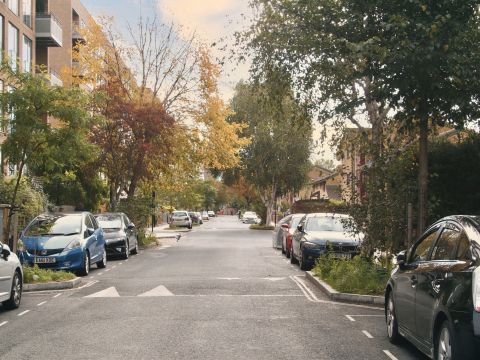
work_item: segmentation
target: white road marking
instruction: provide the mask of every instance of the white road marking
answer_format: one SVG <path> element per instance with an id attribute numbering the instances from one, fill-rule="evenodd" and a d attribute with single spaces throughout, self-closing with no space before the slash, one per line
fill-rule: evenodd
<path id="1" fill-rule="evenodd" d="M 97 275 L 99 276 L 103 275 L 103 272 L 101 272 Z"/>
<path id="2" fill-rule="evenodd" d="M 105 272 L 107 272 L 111 270 L 112 269 L 106 269 Z"/>
<path id="3" fill-rule="evenodd" d="M 383 350 L 384 353 L 392 360 L 398 360 L 392 353 L 387 350 Z"/>
<path id="4" fill-rule="evenodd" d="M 362 330 L 362 332 L 367 338 L 372 339 L 373 337 L 368 331 L 364 330 Z"/>
<path id="5" fill-rule="evenodd" d="M 241 278 L 233 277 L 231 278 L 216 278 L 219 280 L 229 280 L 227 281 L 236 280 L 241 280 Z"/>
<path id="6" fill-rule="evenodd" d="M 30 312 L 30 310 L 26 310 L 18 314 L 18 316 L 22 316 L 29 312 Z"/>
<path id="7" fill-rule="evenodd" d="M 118 264 L 118 265 L 122 265 L 124 263 L 121 262 L 119 263 Z"/>
<path id="8" fill-rule="evenodd" d="M 110 287 L 106 289 L 105 289 L 87 296 L 84 296 L 84 298 L 90 298 L 109 297 L 120 297 L 115 287 Z"/>
<path id="9" fill-rule="evenodd" d="M 7 324 L 9 322 L 7 321 L 2 321 L 4 322 L 0 323 L 0 327 L 1 327 Z"/>
<path id="10" fill-rule="evenodd" d="M 170 296 L 174 296 L 174 294 L 168 290 L 165 286 L 161 285 L 151 290 L 146 292 L 139 295 L 137 296 L 142 297 L 153 297 Z"/>
<path id="11" fill-rule="evenodd" d="M 51 298 L 56 298 L 62 295 L 61 293 L 55 295 Z"/>
<path id="12" fill-rule="evenodd" d="M 345 315 L 347 318 L 348 319 L 352 322 L 355 322 L 355 320 L 352 316 L 348 315 Z"/>
<path id="13" fill-rule="evenodd" d="M 279 281 L 286 279 L 285 277 L 264 277 L 266 278 L 262 278 L 262 280 L 266 280 L 274 282 Z"/>
<path id="14" fill-rule="evenodd" d="M 111 268 L 114 269 L 117 267 L 117 266 L 116 265 Z"/>
<path id="15" fill-rule="evenodd" d="M 91 281 L 84 285 L 75 289 L 75 290 L 79 290 L 85 288 L 87 288 L 99 282 L 98 280 L 95 280 Z"/>
<path id="16" fill-rule="evenodd" d="M 46 303 L 48 302 L 46 301 L 44 301 L 36 305 L 39 307 L 45 304 Z"/>

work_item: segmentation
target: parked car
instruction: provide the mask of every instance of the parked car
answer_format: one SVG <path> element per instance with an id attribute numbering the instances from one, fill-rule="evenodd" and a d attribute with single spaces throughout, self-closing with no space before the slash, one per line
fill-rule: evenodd
<path id="1" fill-rule="evenodd" d="M 292 243 L 293 235 L 300 221 L 305 214 L 293 214 L 288 216 L 288 221 L 282 225 L 282 253 L 284 253 L 288 259 L 291 255 Z"/>
<path id="2" fill-rule="evenodd" d="M 173 227 L 187 227 L 188 229 L 192 229 L 192 220 L 189 215 L 187 211 L 175 211 L 172 213 L 172 217 L 170 222 L 170 226 Z"/>
<path id="3" fill-rule="evenodd" d="M 203 222 L 201 215 L 198 214 L 200 213 L 194 212 L 188 212 L 188 214 L 190 217 L 192 221 L 192 223 L 200 224 L 204 223 Z"/>
<path id="4" fill-rule="evenodd" d="M 407 339 L 428 356 L 433 359 L 478 359 L 480 352 L 480 216 L 450 216 L 440 220 L 427 229 L 415 244 L 406 252 L 401 252 L 397 257 L 397 267 L 392 273 L 386 288 L 385 297 L 386 304 L 385 311 L 388 339 L 395 344 L 403 337 Z"/>
<path id="5" fill-rule="evenodd" d="M 120 256 L 124 259 L 128 259 L 130 254 L 135 255 L 138 253 L 138 234 L 134 224 L 130 220 L 124 213 L 102 213 L 94 216 L 104 231 L 104 235 L 106 246 L 107 256 Z"/>
<path id="6" fill-rule="evenodd" d="M 250 211 L 246 211 L 243 215 L 242 218 L 242 222 L 245 224 L 260 224 L 261 220 L 255 212 Z"/>
<path id="7" fill-rule="evenodd" d="M 216 215 L 214 211 L 209 211 L 207 212 L 209 217 L 216 217 Z"/>
<path id="8" fill-rule="evenodd" d="M 23 285 L 23 271 L 19 259 L 16 254 L 12 253 L 8 245 L 0 243 L 0 301 L 5 309 L 14 309 L 19 307 L 21 301 Z"/>
<path id="9" fill-rule="evenodd" d="M 202 216 L 202 220 L 207 221 L 209 220 L 208 212 L 206 211 L 202 211 L 201 216 Z"/>
<path id="10" fill-rule="evenodd" d="M 290 220 L 290 216 L 287 216 L 278 221 L 273 231 L 272 238 L 272 247 L 276 249 L 278 249 L 282 248 L 282 252 L 283 252 L 282 243 L 283 232 L 284 226 L 288 226 L 288 221 Z"/>
<path id="11" fill-rule="evenodd" d="M 348 215 L 325 213 L 307 214 L 301 219 L 293 235 L 292 242 L 291 263 L 299 263 L 301 270 L 308 270 L 314 266 L 316 260 L 323 254 L 331 253 L 340 258 L 351 258 L 360 253 L 361 236 L 357 237 L 351 236 L 343 224 L 351 219 Z"/>
<path id="12" fill-rule="evenodd" d="M 21 234 L 21 239 L 24 247 L 21 252 L 24 263 L 32 266 L 37 263 L 38 267 L 71 271 L 75 271 L 84 276 L 88 275 L 92 263 L 101 268 L 105 268 L 107 263 L 104 233 L 94 216 L 86 211 L 81 213 L 69 213 L 43 214 L 36 217 Z"/>

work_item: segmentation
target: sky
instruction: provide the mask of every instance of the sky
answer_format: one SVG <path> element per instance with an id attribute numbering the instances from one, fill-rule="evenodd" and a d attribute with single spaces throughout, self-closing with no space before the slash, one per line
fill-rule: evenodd
<path id="1" fill-rule="evenodd" d="M 125 28 L 127 22 L 133 24 L 138 20 L 139 16 L 152 16 L 155 12 L 160 19 L 167 23 L 173 22 L 183 27 L 185 38 L 195 30 L 197 37 L 208 45 L 215 43 L 228 45 L 232 48 L 234 32 L 242 29 L 248 26 L 248 21 L 251 17 L 251 12 L 247 0 L 81 0 L 86 7 L 94 17 L 107 15 L 114 17 L 116 28 L 120 31 Z M 235 85 L 242 79 L 248 79 L 248 64 L 239 65 L 233 60 L 229 61 L 227 56 L 219 86 L 223 98 L 228 101 L 233 96 Z M 315 148 L 312 155 L 312 161 L 324 157 L 334 159 L 333 153 L 329 147 L 324 145 Z M 224 58 L 226 54 L 212 47 L 212 54 L 218 58 Z M 319 125 L 314 133 L 314 140 L 320 137 Z"/>

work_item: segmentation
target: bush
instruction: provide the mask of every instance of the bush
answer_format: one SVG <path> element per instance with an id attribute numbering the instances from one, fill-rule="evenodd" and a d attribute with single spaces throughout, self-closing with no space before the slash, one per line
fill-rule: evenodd
<path id="1" fill-rule="evenodd" d="M 255 230 L 274 230 L 274 226 L 262 225 L 256 224 L 252 224 L 251 226 L 250 224 L 250 229 Z"/>
<path id="2" fill-rule="evenodd" d="M 47 269 L 42 269 L 35 265 L 33 267 L 29 266 L 23 266 L 24 278 L 24 283 L 28 284 L 31 283 L 36 283 L 57 282 L 71 280 L 77 277 L 72 273 L 64 271 L 55 271 Z"/>
<path id="3" fill-rule="evenodd" d="M 331 255 L 326 255 L 317 260 L 317 263 L 313 270 L 314 274 L 325 281 L 337 291 L 345 293 L 351 293 L 367 295 L 383 295 L 390 274 L 391 268 L 385 268 L 375 263 L 370 259 L 361 256 L 357 256 L 352 259 L 339 259 L 335 258 Z"/>
<path id="4" fill-rule="evenodd" d="M 141 233 L 139 233 L 138 236 L 139 245 L 142 246 L 148 246 L 152 244 L 156 244 L 156 237 L 152 234 L 145 234 L 145 232 Z"/>

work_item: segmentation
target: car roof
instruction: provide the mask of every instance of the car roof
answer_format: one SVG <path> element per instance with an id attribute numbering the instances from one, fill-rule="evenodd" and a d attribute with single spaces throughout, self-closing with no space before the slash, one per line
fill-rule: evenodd
<path id="1" fill-rule="evenodd" d="M 99 213 L 94 215 L 95 216 L 110 215 L 124 215 L 124 213 L 122 212 L 107 212 L 103 213 Z"/>
<path id="2" fill-rule="evenodd" d="M 346 214 L 332 213 L 311 213 L 306 215 L 307 218 L 318 217 L 331 217 L 346 218 L 350 218 L 351 216 Z"/>

